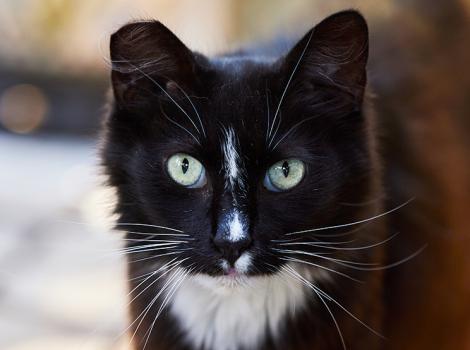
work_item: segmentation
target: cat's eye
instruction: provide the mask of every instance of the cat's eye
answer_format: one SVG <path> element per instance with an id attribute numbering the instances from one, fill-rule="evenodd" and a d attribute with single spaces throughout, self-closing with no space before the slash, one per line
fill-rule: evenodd
<path id="1" fill-rule="evenodd" d="M 168 173 L 173 180 L 179 184 L 186 187 L 191 188 L 198 188 L 202 187 L 206 184 L 206 180 L 205 169 L 201 163 L 195 158 L 187 154 L 182 153 L 178 153 L 173 155 L 168 159 L 167 164 L 167 169 Z"/>
<path id="2" fill-rule="evenodd" d="M 268 190 L 277 192 L 284 191 L 288 190 L 298 185 L 303 178 L 305 173 L 305 167 L 304 163 L 300 160 L 296 159 L 285 159 L 287 160 L 282 160 L 276 163 L 269 168 L 265 176 L 264 181 L 264 185 Z"/>

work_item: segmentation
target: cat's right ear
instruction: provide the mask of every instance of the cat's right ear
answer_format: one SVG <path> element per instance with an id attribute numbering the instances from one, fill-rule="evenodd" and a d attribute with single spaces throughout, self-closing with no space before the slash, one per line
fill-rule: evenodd
<path id="1" fill-rule="evenodd" d="M 146 102 L 150 96 L 161 96 L 174 93 L 177 88 L 190 92 L 196 76 L 196 64 L 194 55 L 171 31 L 158 21 L 147 21 L 143 22 L 136 22 L 125 25 L 111 36 L 110 45 L 110 54 L 112 66 L 112 83 L 115 100 L 119 105 L 134 105 Z"/>

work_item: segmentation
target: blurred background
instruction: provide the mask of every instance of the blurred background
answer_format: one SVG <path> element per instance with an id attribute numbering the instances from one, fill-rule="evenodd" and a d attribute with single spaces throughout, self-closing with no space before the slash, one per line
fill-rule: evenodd
<path id="1" fill-rule="evenodd" d="M 155 18 L 161 20 L 191 48 L 207 54 L 214 54 L 278 36 L 295 38 L 335 10 L 358 8 L 369 20 L 371 36 L 370 78 L 379 119 L 391 206 L 412 197 L 417 197 L 412 206 L 392 218 L 393 227 L 403 233 L 394 244 L 399 257 L 424 243 L 429 246 L 419 257 L 395 270 L 387 278 L 397 282 L 388 293 L 401 293 L 404 302 L 394 306 L 390 321 L 406 327 L 392 329 L 388 335 L 396 339 L 397 349 L 470 349 L 470 150 L 470 44 L 470 0 L 353 0 L 349 1 L 331 0 L 245 0 L 115 0 L 99 1 L 43 0 L 0 0 L 0 349 L 11 350 L 71 349 L 84 350 L 126 349 L 128 342 L 121 334 L 126 326 L 125 271 L 121 255 L 111 253 L 120 246 L 119 234 L 110 230 L 113 192 L 103 186 L 97 159 L 98 137 L 109 82 L 108 39 L 111 33 L 129 20 Z"/>

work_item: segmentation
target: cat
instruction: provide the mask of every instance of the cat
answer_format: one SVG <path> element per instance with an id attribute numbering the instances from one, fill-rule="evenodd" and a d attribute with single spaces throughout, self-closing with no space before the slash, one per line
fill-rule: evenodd
<path id="1" fill-rule="evenodd" d="M 189 49 L 159 21 L 133 22 L 122 27 L 110 37 L 113 102 L 104 126 L 102 160 L 109 183 L 117 192 L 117 228 L 125 231 L 130 297 L 130 334 L 134 349 L 165 350 L 336 349 L 381 349 L 384 343 L 383 304 L 385 245 L 390 238 L 385 219 L 381 164 L 377 149 L 376 122 L 367 93 L 368 27 L 361 13 L 351 10 L 334 14 L 313 27 L 286 53 L 276 58 L 242 51 L 210 58 Z"/>

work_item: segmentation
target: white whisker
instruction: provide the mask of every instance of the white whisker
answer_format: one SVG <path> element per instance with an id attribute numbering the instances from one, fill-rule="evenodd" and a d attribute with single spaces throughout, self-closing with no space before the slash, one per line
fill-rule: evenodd
<path id="1" fill-rule="evenodd" d="M 143 321 L 150 310 L 160 296 L 171 283 L 177 276 L 179 272 L 178 269 L 165 283 L 158 293 L 156 295 L 151 301 L 137 317 L 129 326 L 126 330 L 126 331 L 134 324 L 140 319 L 140 320 L 131 338 L 130 337 L 129 346 L 131 345 Z"/>
<path id="2" fill-rule="evenodd" d="M 392 209 L 382 213 L 378 215 L 373 216 L 366 219 L 344 224 L 329 226 L 317 228 L 286 233 L 286 235 L 292 235 L 296 234 L 314 232 L 324 230 L 334 229 L 339 228 L 351 226 L 367 222 L 378 219 L 382 217 L 400 209 L 408 204 L 416 198 L 411 198 L 402 204 Z"/>
<path id="3" fill-rule="evenodd" d="M 402 259 L 393 263 L 388 264 L 383 266 L 371 267 L 367 267 L 347 266 L 349 268 L 362 271 L 377 271 L 386 270 L 392 268 L 393 268 L 407 262 L 420 254 L 427 248 L 427 244 L 425 244 L 419 249 L 413 253 Z"/>
<path id="4" fill-rule="evenodd" d="M 128 242 L 144 242 L 142 243 L 149 242 L 159 242 L 163 243 L 168 242 L 174 242 L 174 240 L 156 239 L 155 239 L 152 237 L 148 237 L 146 238 L 120 238 L 120 240 Z M 185 243 L 187 243 L 190 241 L 182 240 L 177 242 Z"/>
<path id="5" fill-rule="evenodd" d="M 183 273 L 178 279 L 171 287 L 161 304 L 159 309 L 152 323 L 149 328 L 149 330 L 145 333 L 148 333 L 143 349 L 144 350 L 145 350 L 156 322 L 161 313 L 167 305 L 168 303 L 176 292 L 181 284 L 182 284 L 188 275 L 189 275 L 190 271 L 185 272 L 184 270 Z M 145 338 L 146 334 L 144 334 Z"/>
<path id="6" fill-rule="evenodd" d="M 177 88 L 183 93 L 188 100 L 192 107 L 194 111 L 195 112 L 202 130 L 204 137 L 206 137 L 206 133 L 201 119 L 199 114 L 195 106 L 190 98 L 186 92 L 177 84 L 176 83 Z"/>
<path id="7" fill-rule="evenodd" d="M 362 266 L 375 266 L 379 264 L 375 263 L 365 263 L 357 262 L 346 260 L 327 257 L 324 256 L 320 254 L 315 253 L 296 250 L 289 250 L 273 249 L 281 253 L 287 254 L 298 255 L 305 255 L 327 260 L 329 261 L 342 263 L 347 264 Z"/>
<path id="8" fill-rule="evenodd" d="M 167 263 L 163 265 L 158 269 L 154 271 L 150 272 L 150 276 L 147 277 L 142 281 L 135 287 L 126 295 L 126 298 L 130 297 L 135 291 L 147 281 L 154 276 L 160 272 L 166 270 L 164 269 L 170 268 L 170 269 L 166 271 L 159 276 L 151 283 L 138 294 L 130 300 L 126 306 L 127 307 L 143 293 L 167 273 L 171 271 L 172 269 L 180 264 L 184 261 L 178 261 L 177 258 L 174 258 Z"/>
<path id="9" fill-rule="evenodd" d="M 363 282 L 350 276 L 346 274 L 330 268 L 317 264 L 307 261 L 291 257 L 281 257 L 280 259 L 285 261 L 289 261 L 308 265 L 316 267 L 339 275 L 359 283 L 363 283 Z"/>
<path id="10" fill-rule="evenodd" d="M 289 269 L 299 276 L 299 278 L 301 278 L 306 281 L 311 288 L 311 289 L 316 291 L 320 294 L 324 296 L 327 300 L 332 302 L 339 307 L 351 317 L 358 322 L 363 326 L 376 335 L 381 338 L 384 339 L 385 337 L 381 334 L 368 325 L 362 321 L 356 316 L 353 314 L 341 304 L 317 286 L 313 284 L 309 281 L 305 279 L 301 276 L 293 269 L 289 266 L 285 267 Z"/>
<path id="11" fill-rule="evenodd" d="M 338 323 L 333 313 L 328 305 L 320 294 L 314 289 L 309 286 L 310 282 L 306 280 L 295 271 L 291 268 L 292 272 L 283 267 L 283 271 L 287 272 L 287 276 L 289 276 L 294 279 L 302 283 L 306 286 L 312 289 L 316 295 L 320 300 L 325 307 L 327 311 L 332 319 L 338 333 L 343 349 L 346 350 L 346 346 L 344 338 Z"/>
<path id="12" fill-rule="evenodd" d="M 164 226 L 148 224 L 136 223 L 116 223 L 115 226 L 136 226 L 151 227 L 155 228 L 164 229 L 176 232 L 183 233 L 184 233 L 184 231 L 168 227 Z"/>
<path id="13" fill-rule="evenodd" d="M 153 255 L 149 257 L 142 258 L 129 261 L 128 260 L 128 264 L 130 264 L 138 262 L 145 261 L 158 258 L 160 257 L 174 255 L 181 255 L 179 254 L 185 251 L 190 250 L 190 248 L 186 248 L 184 249 L 178 248 L 180 249 L 175 249 L 175 250 L 170 252 L 161 254 Z"/>
<path id="14" fill-rule="evenodd" d="M 314 116 L 312 117 L 311 117 L 304 119 L 297 123 L 288 130 L 276 143 L 271 149 L 271 150 L 275 150 L 276 147 L 291 133 L 298 127 L 304 123 L 320 116 Z M 271 140 L 271 141 L 268 146 L 269 147 L 274 139 L 274 136 Z"/>
<path id="15" fill-rule="evenodd" d="M 328 245 L 324 245 L 316 242 L 294 242 L 282 243 L 279 245 L 303 245 L 332 250 L 347 251 L 352 251 L 363 250 L 372 248 L 385 244 L 394 238 L 400 233 L 398 232 L 383 240 L 381 241 L 380 242 L 358 247 L 334 247 L 330 246 L 333 244 Z"/>
<path id="16" fill-rule="evenodd" d="M 174 120 L 167 115 L 162 109 L 161 111 L 162 113 L 165 117 L 168 120 L 179 127 L 185 131 L 200 145 L 200 142 L 195 135 L 186 128 L 179 123 Z"/>
<path id="17" fill-rule="evenodd" d="M 172 251 L 171 250 L 179 247 L 176 245 L 170 245 L 168 246 L 157 247 L 147 248 L 143 248 L 132 250 L 126 250 L 121 252 L 117 252 L 119 253 L 127 255 L 143 253 L 148 252 L 159 251 L 168 250 Z"/>
<path id="18" fill-rule="evenodd" d="M 115 342 L 127 332 L 140 318 L 142 318 L 139 324 L 139 326 L 148 311 L 151 307 L 156 301 L 159 296 L 163 291 L 164 287 L 163 286 L 159 292 L 137 317 L 122 331 L 114 338 L 114 342 Z M 131 344 L 133 339 L 137 333 L 138 327 L 137 327 L 130 341 L 129 340 L 129 345 Z M 172 266 L 172 268 L 168 271 L 171 271 L 175 269 L 178 265 L 179 264 Z M 143 317 L 141 316 L 144 315 Z"/>
<path id="19" fill-rule="evenodd" d="M 200 132 L 198 128 L 192 119 L 188 114 L 166 90 L 154 79 L 148 74 L 144 71 L 142 70 L 138 67 L 134 65 L 130 62 L 127 63 L 133 67 L 147 78 L 159 88 L 172 102 L 176 105 L 178 109 L 180 109 L 189 120 L 197 131 L 199 134 Z"/>
<path id="20" fill-rule="evenodd" d="M 272 130 L 280 110 L 281 105 L 294 75 L 298 68 L 302 59 L 304 56 L 306 52 L 313 35 L 313 31 L 312 31 L 302 52 L 291 74 L 290 75 L 282 94 L 277 108 L 275 114 L 273 118 L 273 120 L 268 136 L 271 137 Z"/>

